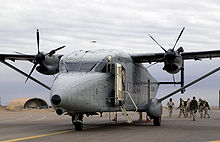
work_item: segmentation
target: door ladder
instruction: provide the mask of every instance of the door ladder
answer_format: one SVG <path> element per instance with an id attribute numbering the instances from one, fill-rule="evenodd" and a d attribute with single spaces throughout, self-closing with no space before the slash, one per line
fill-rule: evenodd
<path id="1" fill-rule="evenodd" d="M 128 123 L 133 123 L 132 119 L 131 118 L 128 114 L 126 110 L 126 106 L 125 105 L 121 105 L 123 106 L 120 106 L 120 108 L 125 118 L 127 119 Z"/>

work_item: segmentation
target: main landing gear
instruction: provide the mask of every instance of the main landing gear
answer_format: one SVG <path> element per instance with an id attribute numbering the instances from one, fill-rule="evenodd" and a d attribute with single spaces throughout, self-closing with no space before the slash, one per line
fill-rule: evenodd
<path id="1" fill-rule="evenodd" d="M 77 131 L 81 131 L 83 128 L 83 114 L 79 114 L 81 113 L 77 114 L 74 114 L 72 117 L 72 123 L 75 127 L 76 132 Z"/>
<path id="2" fill-rule="evenodd" d="M 161 117 L 155 117 L 153 120 L 154 127 L 155 126 L 160 126 L 161 124 Z"/>

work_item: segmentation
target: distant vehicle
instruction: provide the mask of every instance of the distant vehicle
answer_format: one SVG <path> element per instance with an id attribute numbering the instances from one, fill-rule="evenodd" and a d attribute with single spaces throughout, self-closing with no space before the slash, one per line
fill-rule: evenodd
<path id="1" fill-rule="evenodd" d="M 162 106 L 161 102 L 164 100 L 180 91 L 183 93 L 184 89 L 211 74 L 219 70 L 219 68 L 200 78 L 184 86 L 184 60 L 199 60 L 203 58 L 209 58 L 220 57 L 220 50 L 213 51 L 191 52 L 184 52 L 183 48 L 181 47 L 175 50 L 176 45 L 184 30 L 183 28 L 178 37 L 172 49 L 167 50 L 160 45 L 152 36 L 150 36 L 164 51 L 164 53 L 152 53 L 130 54 L 117 50 L 106 50 L 102 49 L 93 51 L 85 51 L 83 50 L 75 51 L 67 55 L 62 55 L 54 54 L 65 46 L 60 47 L 48 53 L 40 52 L 39 45 L 39 32 L 37 29 L 37 44 L 38 52 L 36 55 L 16 54 L 0 54 L 0 62 L 19 72 L 27 77 L 26 81 L 31 79 L 46 88 L 50 90 L 50 100 L 53 107 L 58 115 L 67 114 L 71 116 L 73 124 L 76 130 L 82 130 L 83 126 L 83 115 L 86 114 L 87 116 L 105 112 L 111 112 L 122 111 L 129 123 L 133 123 L 130 117 L 127 113 L 127 111 L 131 111 L 146 112 L 148 116 L 152 119 L 155 126 L 161 125 Z M 158 63 L 163 62 L 164 64 L 163 70 L 164 70 L 171 74 L 175 74 L 181 71 L 181 82 L 175 82 L 175 78 L 172 82 L 159 82 L 153 78 L 153 77 L 142 63 L 154 63 Z M 157 91 L 160 84 L 181 84 L 181 88 L 159 99 L 156 98 Z M 46 75 L 53 75 L 58 73 L 57 77 L 54 80 L 52 87 L 50 87 L 30 76 L 35 69 L 39 72 Z M 34 65 L 29 74 L 27 74 L 7 62 L 7 60 L 15 61 L 18 60 L 24 60 L 32 62 Z"/>

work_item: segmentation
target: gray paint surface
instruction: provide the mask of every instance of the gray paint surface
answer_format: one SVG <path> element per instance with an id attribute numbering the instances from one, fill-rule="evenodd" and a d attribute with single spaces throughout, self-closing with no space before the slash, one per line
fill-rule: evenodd
<path id="1" fill-rule="evenodd" d="M 104 73 L 102 72 L 95 72 L 95 67 L 89 72 L 61 72 L 55 80 L 51 90 L 51 97 L 56 94 L 60 95 L 62 102 L 58 105 L 52 105 L 56 109 L 60 109 L 71 114 L 78 112 L 99 112 L 116 111 L 120 111 L 119 106 L 115 106 L 110 100 L 114 97 L 114 74 L 111 72 Z M 138 63 L 134 63 L 131 57 L 127 53 L 121 52 L 117 50 L 106 50 L 86 51 L 81 51 L 76 51 L 66 56 L 62 57 L 61 63 L 70 62 L 78 62 L 82 63 L 89 62 L 100 62 L 110 56 L 111 56 L 111 61 L 107 64 L 113 64 L 118 63 L 122 65 L 125 69 L 125 90 L 129 92 L 138 108 L 140 112 L 141 111 L 145 110 L 146 105 L 148 102 L 147 90 L 148 88 L 147 83 L 149 79 L 151 83 L 150 86 L 150 99 L 155 98 L 158 88 L 158 84 L 156 80 L 151 76 L 147 70 L 142 64 Z M 136 110 L 128 95 L 125 95 L 124 102 L 125 107 L 126 105 L 126 110 Z"/>

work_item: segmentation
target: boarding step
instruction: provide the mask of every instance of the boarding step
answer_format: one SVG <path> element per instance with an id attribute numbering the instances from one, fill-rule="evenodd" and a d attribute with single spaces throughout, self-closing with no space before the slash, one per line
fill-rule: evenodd
<path id="1" fill-rule="evenodd" d="M 127 119 L 128 123 L 133 123 L 132 119 L 131 118 L 128 114 L 126 110 L 126 106 L 124 105 L 122 106 L 120 106 L 120 108 L 126 119 Z"/>

